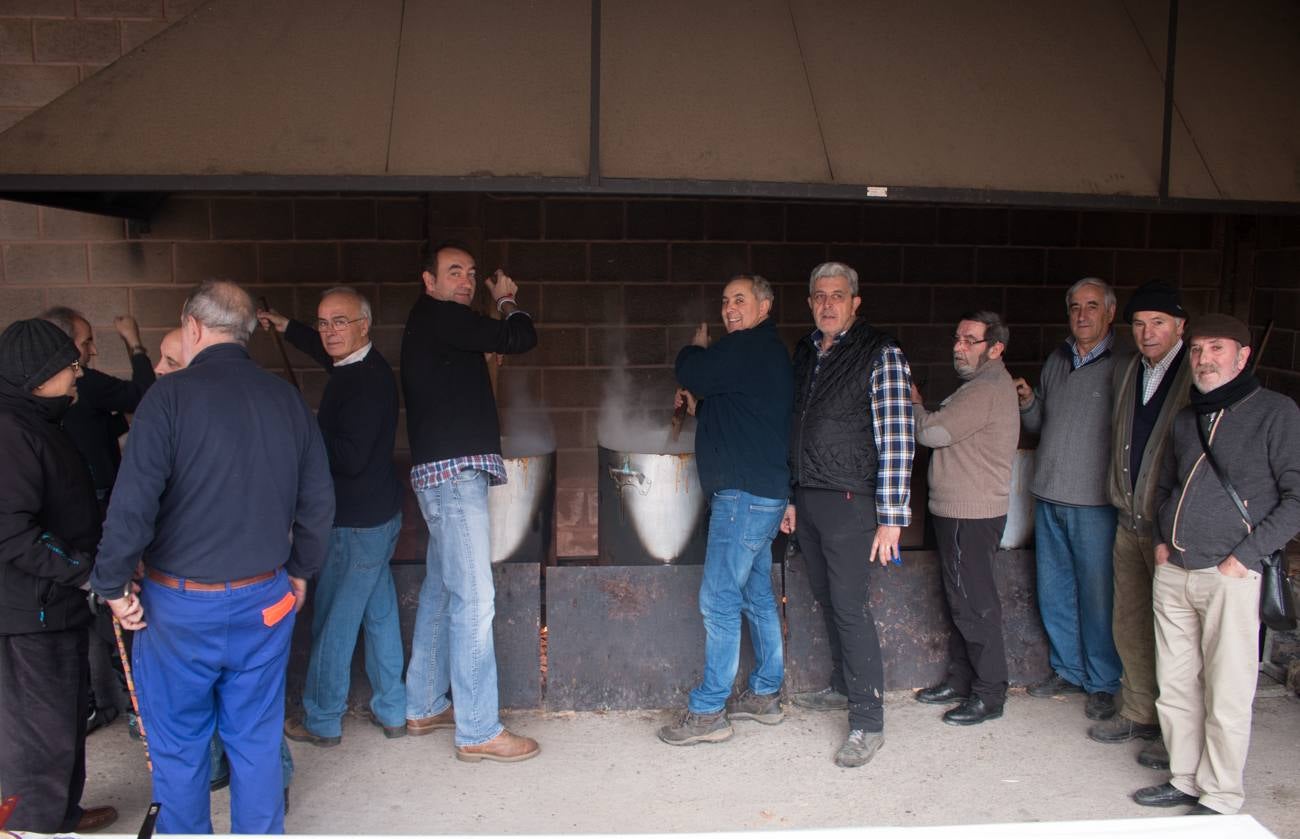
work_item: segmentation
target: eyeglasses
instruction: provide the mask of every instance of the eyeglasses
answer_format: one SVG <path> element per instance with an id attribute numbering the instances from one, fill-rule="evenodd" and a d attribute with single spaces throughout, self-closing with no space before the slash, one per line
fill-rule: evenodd
<path id="1" fill-rule="evenodd" d="M 976 339 L 966 336 L 958 335 L 954 335 L 952 339 L 954 343 L 960 344 L 964 347 L 969 348 L 982 343 L 986 343 L 988 339 Z"/>
<path id="2" fill-rule="evenodd" d="M 340 316 L 328 320 L 320 319 L 315 322 L 315 327 L 318 332 L 336 331 L 340 331 L 346 328 L 353 323 L 363 320 L 367 320 L 365 316 L 354 319 L 350 319 Z"/>
<path id="3" fill-rule="evenodd" d="M 69 367 L 74 371 L 74 375 L 80 373 L 82 370 L 82 366 L 80 360 L 75 360 L 70 363 Z"/>

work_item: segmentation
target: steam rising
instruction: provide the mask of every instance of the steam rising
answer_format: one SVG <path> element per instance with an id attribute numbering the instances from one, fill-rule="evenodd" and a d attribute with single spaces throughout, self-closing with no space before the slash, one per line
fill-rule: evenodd
<path id="1" fill-rule="evenodd" d="M 627 370 L 625 357 L 619 352 L 616 365 L 608 377 L 598 419 L 597 434 L 599 446 L 618 452 L 670 454 L 692 453 L 694 449 L 695 419 L 687 416 L 680 435 L 676 442 L 670 441 L 671 393 L 647 392 L 633 393 L 631 378 Z"/>

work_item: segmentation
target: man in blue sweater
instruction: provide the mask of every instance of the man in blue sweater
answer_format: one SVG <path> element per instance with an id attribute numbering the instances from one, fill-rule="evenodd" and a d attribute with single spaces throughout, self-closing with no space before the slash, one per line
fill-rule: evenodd
<path id="1" fill-rule="evenodd" d="M 691 345 L 683 348 L 676 359 L 676 377 L 685 390 L 677 396 L 697 406 L 696 456 L 703 491 L 712 499 L 705 567 L 699 598 L 706 631 L 705 665 L 702 682 L 690 694 L 688 708 L 678 725 L 660 728 L 658 738 L 672 746 L 727 740 L 733 735 L 730 719 L 749 719 L 771 725 L 783 721 L 779 695 L 783 677 L 782 632 L 771 585 L 771 545 L 784 515 L 789 484 L 789 471 L 786 457 L 793 400 L 793 374 L 788 354 L 770 317 L 773 289 L 763 277 L 744 275 L 733 278 L 723 290 L 721 313 L 726 335 L 710 348 L 707 324 L 701 324 Z M 748 619 L 756 663 L 746 690 L 728 702 L 739 663 L 741 613 Z"/>

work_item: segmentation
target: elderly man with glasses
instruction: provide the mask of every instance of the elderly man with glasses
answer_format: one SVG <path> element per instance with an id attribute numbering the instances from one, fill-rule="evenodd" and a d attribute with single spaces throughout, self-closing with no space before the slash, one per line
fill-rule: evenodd
<path id="1" fill-rule="evenodd" d="M 371 341 L 372 309 L 364 296 L 349 287 L 325 290 L 317 307 L 317 319 L 310 326 L 264 309 L 257 313 L 264 326 L 283 332 L 289 342 L 321 364 L 330 373 L 317 414 L 329 459 L 335 494 L 335 514 L 327 555 L 315 589 L 311 652 L 303 695 L 304 717 L 285 722 L 285 735 L 292 740 L 329 748 L 340 743 L 350 684 L 351 663 L 359 631 L 364 626 L 366 669 L 371 684 L 370 719 L 389 739 L 405 736 L 405 691 L 402 679 L 403 657 L 395 586 L 389 565 L 401 526 L 402 489 L 392 461 L 398 413 L 397 382 L 390 366 Z"/>

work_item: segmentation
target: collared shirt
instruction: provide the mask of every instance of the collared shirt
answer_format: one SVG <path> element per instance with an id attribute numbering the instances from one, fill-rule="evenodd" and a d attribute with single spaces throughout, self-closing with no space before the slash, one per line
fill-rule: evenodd
<path id="1" fill-rule="evenodd" d="M 432 489 L 452 478 L 461 471 L 475 469 L 488 473 L 490 486 L 499 486 L 507 483 L 504 461 L 501 455 L 495 454 L 465 456 L 417 465 L 411 468 L 410 477 L 413 490 Z"/>
<path id="2" fill-rule="evenodd" d="M 1166 373 L 1172 365 L 1183 345 L 1183 340 L 1179 339 L 1172 349 L 1153 366 L 1144 355 L 1140 359 L 1144 370 L 1142 404 L 1147 404 L 1158 389 Z"/>
<path id="3" fill-rule="evenodd" d="M 365 359 L 373 346 L 373 342 L 367 342 L 364 346 L 344 358 L 333 363 L 333 367 L 340 367 L 356 363 Z"/>
<path id="4" fill-rule="evenodd" d="M 910 479 L 915 450 L 911 388 L 910 367 L 900 348 L 892 344 L 882 351 L 879 362 L 873 366 L 870 376 L 873 436 L 878 452 L 878 461 L 875 497 L 877 525 L 905 527 L 910 524 Z M 822 351 L 822 330 L 815 330 L 811 336 L 817 354 L 812 379 L 815 383 L 823 359 L 843 338 L 847 330 L 836 335 L 829 350 Z"/>
<path id="5" fill-rule="evenodd" d="M 1093 361 L 1112 348 L 1114 340 L 1114 333 L 1112 329 L 1090 352 L 1083 356 L 1079 356 L 1076 342 L 1073 337 L 1068 338 L 1066 342 L 1071 349 L 1071 358 L 1073 369 L 1077 369 Z"/>

